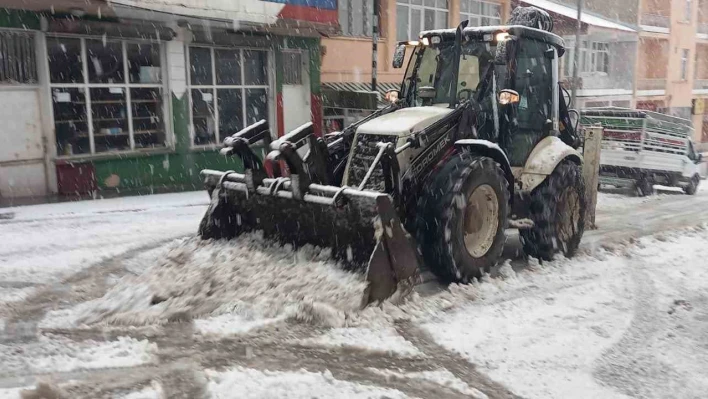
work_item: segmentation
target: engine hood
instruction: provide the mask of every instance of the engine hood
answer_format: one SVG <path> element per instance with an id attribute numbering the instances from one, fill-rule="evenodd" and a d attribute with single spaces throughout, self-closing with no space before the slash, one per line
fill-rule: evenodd
<path id="1" fill-rule="evenodd" d="M 453 111 L 447 107 L 427 106 L 425 107 L 416 107 L 404 108 L 376 118 L 363 124 L 357 129 L 357 133 L 362 134 L 391 135 L 394 136 L 404 136 L 423 129 L 436 122 Z"/>

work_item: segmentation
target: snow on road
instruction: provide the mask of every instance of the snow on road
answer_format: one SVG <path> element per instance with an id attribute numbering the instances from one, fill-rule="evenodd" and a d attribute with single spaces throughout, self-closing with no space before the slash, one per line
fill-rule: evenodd
<path id="1" fill-rule="evenodd" d="M 14 301 L 21 300 L 31 293 L 34 285 L 50 283 L 77 272 L 84 268 L 134 249 L 159 244 L 164 241 L 187 235 L 193 235 L 209 201 L 208 196 L 203 192 L 170 194 L 51 204 L 1 209 L 0 213 L 11 216 L 0 219 L 0 301 Z"/>
<path id="2" fill-rule="evenodd" d="M 598 256 L 556 261 L 516 273 L 510 272 L 505 280 L 482 285 L 481 298 L 424 325 L 435 341 L 473 362 L 494 379 L 507 385 L 517 394 L 530 398 L 623 398 L 628 396 L 646 398 L 675 397 L 702 397 L 708 389 L 708 349 L 703 344 L 708 323 L 706 288 L 708 284 L 708 231 L 702 229 L 684 234 L 641 239 L 636 247 L 629 247 L 623 255 L 602 254 Z"/>
<path id="3" fill-rule="evenodd" d="M 465 286 L 455 285 L 431 295 L 414 294 L 408 302 L 358 310 L 363 286 L 359 278 L 337 271 L 326 252 L 308 248 L 297 250 L 272 245 L 256 234 L 229 242 L 204 242 L 193 238 L 209 198 L 199 192 L 3 209 L 0 221 L 0 310 L 5 302 L 22 303 L 45 283 L 60 291 L 72 289 L 62 279 L 123 254 L 119 266 L 125 270 L 120 276 L 95 274 L 106 288 L 94 300 L 51 304 L 34 340 L 8 334 L 22 324 L 0 311 L 0 384 L 0 397 L 14 397 L 12 386 L 26 385 L 26 381 L 6 378 L 55 371 L 119 368 L 154 363 L 161 348 L 142 338 L 73 339 L 70 331 L 64 336 L 47 335 L 46 328 L 80 328 L 86 331 L 128 331 L 135 326 L 188 324 L 195 343 L 233 338 L 247 341 L 299 324 L 297 331 L 271 346 L 303 348 L 331 353 L 341 367 L 410 383 L 416 394 L 393 389 L 383 381 L 381 387 L 336 379 L 319 367 L 304 371 L 271 371 L 241 367 L 206 371 L 206 389 L 215 397 L 232 397 L 234 392 L 245 392 L 243 397 L 263 397 L 265 391 L 278 393 L 295 386 L 292 397 L 356 397 L 412 397 L 438 385 L 466 397 L 484 397 L 478 382 L 455 370 L 455 364 L 433 359 L 401 334 L 400 321 L 423 327 L 443 353 L 456 353 L 513 393 L 530 398 L 619 398 L 702 397 L 707 390 L 708 349 L 705 344 L 708 321 L 707 271 L 708 233 L 703 229 L 639 239 L 631 246 L 616 245 L 609 253 L 599 245 L 586 245 L 586 253 L 576 259 L 540 264 L 531 262 L 527 268 L 515 273 L 507 263 L 499 271 L 500 277 Z M 588 233 L 589 242 L 606 242 L 608 230 L 618 242 L 637 232 L 653 234 L 678 211 L 686 225 L 706 221 L 707 185 L 695 197 L 667 194 L 638 199 L 608 192 L 598 195 L 598 230 Z M 386 360 L 379 368 L 346 363 L 347 352 Z M 398 359 L 402 368 L 412 362 L 430 362 L 428 371 L 387 368 Z M 154 389 L 135 390 L 136 397 L 153 397 Z M 619 226 L 634 217 L 636 227 Z"/>
<path id="4" fill-rule="evenodd" d="M 324 335 L 314 338 L 298 341 L 297 344 L 320 346 L 330 348 L 352 348 L 374 353 L 390 353 L 405 357 L 415 357 L 422 356 L 422 353 L 413 345 L 402 337 L 392 327 L 374 327 L 370 328 L 360 327 L 352 327 L 348 328 L 334 328 L 330 330 Z"/>
<path id="5" fill-rule="evenodd" d="M 262 371 L 238 367 L 224 372 L 206 371 L 209 379 L 208 388 L 213 398 L 218 399 L 236 398 L 247 399 L 278 398 L 300 399 L 323 398 L 366 399 L 378 398 L 401 399 L 409 397 L 398 390 L 381 388 L 368 385 L 363 385 L 335 379 L 330 372 L 317 373 L 304 371 L 289 372 Z"/>
<path id="6" fill-rule="evenodd" d="M 447 370 L 440 369 L 440 370 L 417 372 L 412 372 L 406 373 L 393 370 L 381 369 L 373 369 L 372 367 L 371 371 L 384 377 L 405 380 L 416 380 L 429 381 L 444 387 L 448 387 L 468 397 L 476 399 L 488 399 L 488 396 L 478 390 L 471 387 L 466 383 Z"/>
<path id="7" fill-rule="evenodd" d="M 145 340 L 140 341 L 127 337 L 119 337 L 116 341 L 100 342 L 89 341 L 75 342 L 66 338 L 41 336 L 37 341 L 10 345 L 0 344 L 0 375 L 28 375 L 94 369 L 132 367 L 155 362 L 153 355 L 156 349 L 156 345 Z"/>

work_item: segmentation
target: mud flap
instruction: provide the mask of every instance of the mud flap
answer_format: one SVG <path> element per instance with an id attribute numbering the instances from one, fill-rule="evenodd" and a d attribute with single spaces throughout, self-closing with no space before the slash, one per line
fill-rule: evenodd
<path id="1" fill-rule="evenodd" d="M 361 275 L 369 284 L 367 291 L 362 296 L 362 306 L 382 301 L 397 292 L 404 296 L 419 279 L 418 273 L 420 264 L 413 239 L 406 233 L 394 209 L 391 197 L 385 194 L 326 186 L 326 192 L 338 191 L 336 202 L 329 194 L 305 195 L 303 200 L 294 199 L 282 181 L 259 188 L 257 192 L 249 192 L 245 184 L 224 180 L 222 184 L 212 185 L 212 202 L 200 225 L 199 233 L 202 238 L 229 239 L 250 231 L 262 231 L 265 237 L 300 247 L 308 244 L 325 248 L 331 248 L 333 257 L 344 270 Z"/>

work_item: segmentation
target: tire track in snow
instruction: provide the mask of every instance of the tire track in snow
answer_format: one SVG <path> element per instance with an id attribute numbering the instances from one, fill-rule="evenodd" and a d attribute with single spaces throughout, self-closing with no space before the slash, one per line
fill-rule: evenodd
<path id="1" fill-rule="evenodd" d="M 681 376 L 669 365 L 657 358 L 651 349 L 650 344 L 666 325 L 663 314 L 658 308 L 657 303 L 656 288 L 648 272 L 644 270 L 645 265 L 636 261 L 630 261 L 631 275 L 634 281 L 635 298 L 634 303 L 634 316 L 629 327 L 621 338 L 596 361 L 597 366 L 593 372 L 594 377 L 604 383 L 627 395 L 638 398 L 648 398 L 655 397 L 659 392 L 656 387 L 666 387 L 674 381 L 681 380 Z"/>
<path id="2" fill-rule="evenodd" d="M 430 335 L 419 327 L 409 322 L 399 322 L 396 326 L 397 332 L 408 341 L 412 343 L 427 356 L 432 359 L 431 363 L 448 370 L 470 386 L 481 391 L 490 398 L 510 399 L 519 397 L 511 392 L 505 386 L 494 381 L 484 374 L 477 370 L 475 366 L 462 356 L 454 352 L 448 350 L 434 341 Z"/>

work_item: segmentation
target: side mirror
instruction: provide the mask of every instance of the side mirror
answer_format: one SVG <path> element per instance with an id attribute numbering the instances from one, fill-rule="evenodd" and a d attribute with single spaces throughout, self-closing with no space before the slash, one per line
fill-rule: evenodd
<path id="1" fill-rule="evenodd" d="M 517 104 L 520 100 L 520 95 L 516 91 L 508 89 L 503 89 L 499 94 L 499 104 L 504 106 L 512 104 Z"/>
<path id="2" fill-rule="evenodd" d="M 697 160 L 696 162 L 697 164 L 702 162 L 703 158 L 703 154 L 702 153 L 698 153 L 697 156 Z"/>
<path id="3" fill-rule="evenodd" d="M 400 91 L 396 89 L 392 89 L 394 90 L 390 90 L 385 93 L 384 98 L 387 102 L 391 103 L 395 103 L 400 97 Z"/>
<path id="4" fill-rule="evenodd" d="M 393 58 L 392 63 L 393 68 L 398 69 L 400 69 L 403 65 L 405 59 L 406 49 L 406 45 L 404 44 L 398 44 L 396 47 Z"/>

